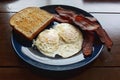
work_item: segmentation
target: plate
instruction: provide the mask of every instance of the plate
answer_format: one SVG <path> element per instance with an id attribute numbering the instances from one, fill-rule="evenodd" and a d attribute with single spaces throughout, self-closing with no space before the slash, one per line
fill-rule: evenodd
<path id="1" fill-rule="evenodd" d="M 21 37 L 13 32 L 15 31 L 13 31 L 11 36 L 11 40 L 13 47 L 16 52 L 18 56 L 26 62 L 35 67 L 42 69 L 56 71 L 60 71 L 71 70 L 83 67 L 96 59 L 100 53 L 103 47 L 103 45 L 96 36 L 96 39 L 98 42 L 94 44 L 93 49 L 92 55 L 88 57 L 84 57 L 82 53 L 83 52 L 80 52 L 77 54 L 69 58 L 59 58 L 61 57 L 52 58 L 45 56 L 32 47 L 32 42 L 27 41 L 20 38 Z M 60 6 L 66 9 L 69 9 L 75 11 L 76 13 L 80 13 L 84 15 L 89 17 L 93 17 L 92 15 L 85 11 L 81 9 L 76 8 L 71 6 L 61 5 L 47 5 L 49 6 L 45 6 L 41 7 L 41 8 L 46 10 L 51 13 L 56 13 L 55 10 L 56 7 Z M 50 28 L 53 25 L 57 23 L 55 22 L 53 22 L 46 28 Z"/>

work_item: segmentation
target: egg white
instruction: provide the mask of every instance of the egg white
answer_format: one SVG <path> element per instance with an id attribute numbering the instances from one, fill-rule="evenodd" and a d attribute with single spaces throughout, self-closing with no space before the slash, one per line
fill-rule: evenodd
<path id="1" fill-rule="evenodd" d="M 58 24 L 51 29 L 47 30 L 45 30 L 39 34 L 39 35 L 35 41 L 34 40 L 34 44 L 40 52 L 47 56 L 51 57 L 55 57 L 57 55 L 62 56 L 60 57 L 66 58 L 70 57 L 76 54 L 80 51 L 82 47 L 81 48 L 83 41 L 83 37 L 81 31 L 74 26 L 70 24 L 66 23 L 61 23 L 59 24 Z"/>

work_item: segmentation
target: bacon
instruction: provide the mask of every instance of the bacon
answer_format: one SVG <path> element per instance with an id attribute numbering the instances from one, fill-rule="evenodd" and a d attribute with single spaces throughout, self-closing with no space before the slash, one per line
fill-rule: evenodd
<path id="1" fill-rule="evenodd" d="M 84 56 L 88 56 L 91 55 L 91 54 L 93 50 L 94 36 L 94 32 L 90 31 L 85 31 L 84 34 L 84 39 L 82 47 L 82 51 L 84 55 Z"/>
<path id="2" fill-rule="evenodd" d="M 84 17 L 83 15 L 79 15 L 74 12 L 70 10 L 66 10 L 60 7 L 57 7 L 56 10 L 59 15 L 67 19 L 69 19 L 69 21 L 72 20 L 72 22 L 80 27 L 84 30 L 94 30 L 98 28 L 99 26 L 99 25 L 94 23 L 90 20 L 89 19 Z"/>
<path id="3" fill-rule="evenodd" d="M 87 30 L 93 30 L 93 29 L 90 28 L 97 28 L 94 30 L 97 34 L 99 37 L 100 39 L 106 46 L 108 48 L 108 51 L 110 51 L 113 45 L 113 43 L 110 37 L 108 35 L 106 31 L 102 28 L 102 26 L 99 25 L 95 20 L 92 21 L 88 19 L 85 19 L 85 20 L 83 19 L 83 20 L 82 19 L 81 20 L 80 19 L 78 21 L 80 20 L 82 24 L 82 21 L 84 22 L 84 21 L 86 21 L 87 23 L 84 23 L 86 27 L 87 26 Z M 82 30 L 86 30 L 85 27 L 82 28 Z M 82 25 L 78 23 L 78 25 L 82 27 Z M 90 25 L 92 26 L 93 25 L 93 27 L 89 27 Z M 92 22 L 93 24 L 90 23 Z M 82 16 L 80 16 L 81 18 Z M 91 22 L 90 22 L 91 21 Z"/>
<path id="4" fill-rule="evenodd" d="M 81 15 L 77 15 L 73 21 L 76 25 L 80 26 L 82 30 L 90 30 L 88 31 L 92 30 L 96 30 L 99 26 L 98 24 L 94 23 L 88 19 Z"/>
<path id="5" fill-rule="evenodd" d="M 113 45 L 113 42 L 112 41 L 106 32 L 102 27 L 100 27 L 96 30 L 95 31 L 99 37 L 101 41 L 105 44 L 108 49 L 108 51 L 110 51 Z"/>
<path id="6" fill-rule="evenodd" d="M 69 10 L 67 10 L 61 7 L 57 7 L 56 9 L 55 7 L 56 12 L 60 15 L 62 16 L 64 14 L 68 14 L 64 16 L 68 16 L 69 14 L 69 18 L 71 16 L 72 17 L 77 16 L 75 15 L 79 15 L 77 14 L 73 11 Z M 84 15 L 80 14 L 82 16 L 83 16 L 93 22 L 96 22 L 97 21 L 96 18 L 92 17 L 87 17 L 89 16 L 85 17 Z"/>
<path id="7" fill-rule="evenodd" d="M 66 14 L 72 17 L 73 17 L 77 14 L 73 11 L 69 10 L 67 10 L 61 7 L 58 7 L 55 9 L 58 14 Z"/>

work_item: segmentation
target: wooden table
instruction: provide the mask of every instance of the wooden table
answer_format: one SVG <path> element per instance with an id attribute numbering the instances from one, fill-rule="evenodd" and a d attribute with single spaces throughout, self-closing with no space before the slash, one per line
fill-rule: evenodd
<path id="1" fill-rule="evenodd" d="M 45 80 L 51 80 L 55 79 L 56 80 L 60 79 L 71 80 L 119 80 L 120 78 L 120 4 L 119 0 L 4 0 L 6 1 L 2 0 L 0 2 L 0 80 Z M 111 52 L 108 52 L 106 48 L 104 48 L 98 58 L 88 65 L 88 66 L 81 70 L 82 69 L 78 69 L 73 71 L 61 73 L 56 73 L 52 72 L 52 73 L 48 71 L 40 70 L 35 69 L 26 63 L 21 59 L 18 56 L 14 50 L 11 43 L 11 33 L 12 29 L 9 24 L 9 20 L 11 16 L 12 15 L 22 9 L 26 7 L 33 6 L 41 7 L 42 6 L 48 5 L 50 4 L 52 5 L 57 4 L 61 4 L 74 6 L 85 10 L 89 12 L 95 17 L 96 17 L 103 27 L 107 32 L 113 41 L 114 43 L 114 45 Z"/>

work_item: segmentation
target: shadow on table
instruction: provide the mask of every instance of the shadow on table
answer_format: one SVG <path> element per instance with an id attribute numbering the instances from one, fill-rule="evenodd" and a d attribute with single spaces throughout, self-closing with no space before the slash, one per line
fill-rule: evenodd
<path id="1" fill-rule="evenodd" d="M 91 64 L 88 64 L 88 65 L 82 68 L 75 69 L 66 71 L 51 71 L 40 69 L 35 68 L 30 66 L 32 65 L 28 66 L 32 73 L 38 76 L 46 78 L 49 80 L 68 80 L 73 78 L 79 75 L 84 73 L 84 72 L 90 68 Z"/>

